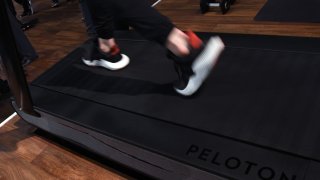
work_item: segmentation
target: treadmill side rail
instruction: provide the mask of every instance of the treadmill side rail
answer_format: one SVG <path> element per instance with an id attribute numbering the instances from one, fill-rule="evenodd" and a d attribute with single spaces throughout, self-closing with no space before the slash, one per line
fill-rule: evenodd
<path id="1" fill-rule="evenodd" d="M 72 143 L 80 146 L 102 156 L 147 175 L 159 179 L 173 179 L 177 180 L 181 179 L 208 180 L 227 180 L 227 179 L 219 176 L 196 168 L 168 158 L 147 150 L 122 141 L 117 139 L 100 133 L 81 126 L 45 112 L 37 111 L 41 114 L 41 118 L 36 117 L 19 110 L 16 104 L 13 102 L 13 106 L 21 118 L 43 130 L 62 138 Z"/>
<path id="2" fill-rule="evenodd" d="M 6 1 L 0 1 L 0 52 L 4 67 L 7 74 L 8 81 L 10 89 L 12 93 L 17 104 L 22 111 L 31 115 L 39 117 L 39 114 L 35 112 L 33 108 L 33 104 L 27 83 L 18 53 L 17 47 L 11 24 L 9 20 L 8 14 L 8 10 L 7 6 Z"/>

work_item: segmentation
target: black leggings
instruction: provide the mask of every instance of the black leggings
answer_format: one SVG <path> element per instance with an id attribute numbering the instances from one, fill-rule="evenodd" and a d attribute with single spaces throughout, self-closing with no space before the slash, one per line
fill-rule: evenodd
<path id="1" fill-rule="evenodd" d="M 152 8 L 150 2 L 147 0 L 88 0 L 87 3 L 92 16 L 93 23 L 95 27 L 97 33 L 99 37 L 105 39 L 109 39 L 114 37 L 113 33 L 114 29 L 114 19 L 118 18 L 125 22 L 146 38 L 150 40 L 156 41 L 164 45 L 166 41 L 169 34 L 174 26 L 168 18 L 162 15 L 156 10 Z"/>

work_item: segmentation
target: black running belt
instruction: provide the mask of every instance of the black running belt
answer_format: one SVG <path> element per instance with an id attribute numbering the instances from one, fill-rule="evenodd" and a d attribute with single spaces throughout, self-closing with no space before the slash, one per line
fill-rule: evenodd
<path id="1" fill-rule="evenodd" d="M 101 68 L 85 66 L 81 61 L 81 55 L 86 45 L 81 46 L 71 53 L 60 62 L 32 83 L 32 85 L 94 102 L 128 112 L 169 122 L 198 130 L 207 133 L 213 133 L 265 147 L 269 147 L 320 161 L 320 130 L 320 82 L 320 54 L 313 49 L 309 51 L 303 46 L 301 51 L 297 46 L 294 50 L 289 48 L 275 49 L 271 47 L 250 47 L 243 34 L 243 48 L 239 42 L 236 46 L 228 45 L 216 67 L 202 88 L 195 96 L 186 98 L 175 93 L 171 84 L 177 78 L 171 60 L 167 59 L 165 50 L 157 44 L 137 38 L 133 39 L 126 38 L 117 40 L 121 50 L 131 58 L 131 62 L 127 68 L 117 71 L 111 71 Z M 259 42 L 260 36 L 256 36 L 255 41 Z M 296 41 L 303 41 L 303 38 L 297 38 Z M 228 36 L 230 41 L 233 36 Z M 295 41 L 290 38 L 289 42 Z"/>
<path id="2" fill-rule="evenodd" d="M 264 6 L 258 13 L 255 18 L 255 20 L 262 21 L 273 21 L 296 22 L 310 22 L 315 23 L 320 22 L 320 11 L 319 13 L 320 1 L 318 0 L 307 0 L 303 1 L 297 0 L 268 0 L 266 4 Z"/>

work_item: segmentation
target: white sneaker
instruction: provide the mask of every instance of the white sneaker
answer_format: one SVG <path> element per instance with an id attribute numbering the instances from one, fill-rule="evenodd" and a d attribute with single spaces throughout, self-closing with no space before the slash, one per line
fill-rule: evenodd
<path id="1" fill-rule="evenodd" d="M 87 54 L 82 59 L 82 60 L 86 65 L 91 66 L 98 66 L 103 67 L 110 70 L 117 70 L 121 69 L 125 67 L 129 64 L 130 60 L 129 57 L 124 54 L 121 54 L 119 48 L 116 46 L 112 48 L 110 53 L 105 53 L 99 50 L 96 45 L 93 45 L 92 50 L 88 50 Z"/>
<path id="2" fill-rule="evenodd" d="M 219 37 L 211 37 L 206 45 L 201 47 L 197 49 L 193 48 L 192 51 L 196 51 L 190 54 L 191 56 L 196 54 L 195 58 L 191 62 L 187 63 L 176 63 L 176 69 L 178 73 L 179 77 L 179 81 L 175 84 L 174 88 L 176 92 L 180 94 L 185 96 L 189 96 L 193 94 L 198 90 L 209 75 L 211 71 L 217 62 L 224 48 L 224 45 L 222 41 Z"/>

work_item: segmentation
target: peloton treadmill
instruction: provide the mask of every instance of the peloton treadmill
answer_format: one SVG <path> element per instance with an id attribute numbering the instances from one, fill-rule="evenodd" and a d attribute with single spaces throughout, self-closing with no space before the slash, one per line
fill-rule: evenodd
<path id="1" fill-rule="evenodd" d="M 312 38 L 226 34 L 198 33 L 201 38 L 205 40 L 214 35 L 220 35 L 227 46 L 214 70 L 200 91 L 192 97 L 183 97 L 175 93 L 171 84 L 176 78 L 172 63 L 166 56 L 166 51 L 157 44 L 147 41 L 132 31 L 117 32 L 116 37 L 123 52 L 131 58 L 131 62 L 127 68 L 113 72 L 101 68 L 85 66 L 81 61 L 81 57 L 90 42 L 86 42 L 69 54 L 28 86 L 17 56 L 16 49 L 3 5 L 1 3 L 1 53 L 9 78 L 9 83 L 14 95 L 12 103 L 17 113 L 26 121 L 41 129 L 87 149 L 93 152 L 157 179 L 211 179 L 280 180 L 309 180 L 320 179 L 320 43 L 320 39 Z"/>

